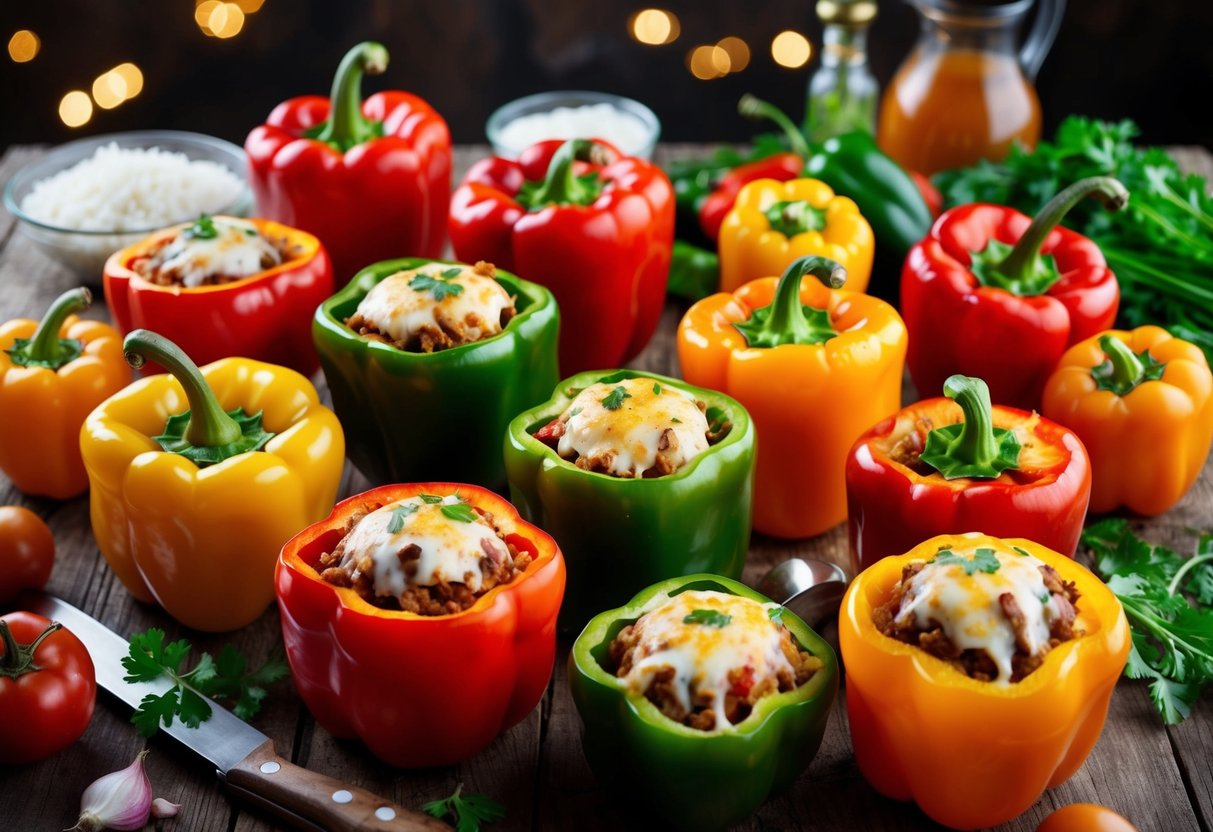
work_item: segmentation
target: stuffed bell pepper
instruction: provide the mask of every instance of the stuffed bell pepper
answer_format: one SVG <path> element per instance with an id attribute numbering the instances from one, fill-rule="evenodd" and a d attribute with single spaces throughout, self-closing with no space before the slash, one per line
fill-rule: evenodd
<path id="1" fill-rule="evenodd" d="M 865 428 L 899 409 L 906 331 L 894 308 L 870 296 L 829 288 L 815 277 L 840 287 L 846 274 L 837 264 L 820 257 L 804 257 L 788 265 L 781 278 L 769 277 L 751 282 L 732 294 L 718 293 L 691 306 L 678 328 L 678 350 L 683 373 L 689 382 L 732 395 L 752 416 L 759 441 L 754 491 L 754 528 L 762 533 L 789 539 L 819 534 L 846 519 L 844 468 L 848 450 Z"/>
<path id="2" fill-rule="evenodd" d="M 909 252 L 902 271 L 901 308 L 910 337 L 907 364 L 920 396 L 938 396 L 947 377 L 957 373 L 984 378 L 995 401 L 1026 410 L 1038 409 L 1044 383 L 1068 347 L 1112 326 L 1119 303 L 1119 287 L 1099 248 L 1088 239 L 1057 224 L 1083 197 L 1096 196 L 1111 210 L 1123 209 L 1129 194 L 1117 179 L 1093 176 L 1073 184 L 1054 197 L 1034 219 L 1006 207 L 983 204 L 965 205 L 948 210 L 936 221 L 929 235 Z"/>
<path id="3" fill-rule="evenodd" d="M 350 458 L 370 480 L 380 483 L 449 478 L 495 488 L 505 482 L 500 440 L 512 417 L 544 400 L 558 379 L 556 357 L 559 313 L 549 290 L 481 261 L 472 266 L 414 258 L 373 264 L 315 311 L 313 333 L 335 408 L 347 431 Z"/>
<path id="4" fill-rule="evenodd" d="M 739 579 L 748 552 L 755 437 L 748 413 L 730 397 L 656 374 L 626 370 L 582 373 L 562 381 L 549 402 L 517 416 L 509 425 L 504 448 L 511 498 L 524 518 L 541 526 L 557 539 L 570 563 L 571 577 L 561 624 L 574 633 L 593 615 L 624 600 L 654 581 L 708 570 Z"/>
<path id="5" fill-rule="evenodd" d="M 738 582 L 714 575 L 700 574 L 668 580 L 645 589 L 624 606 L 596 615 L 576 640 L 569 659 L 570 688 L 583 724 L 583 748 L 594 772 L 620 795 L 633 797 L 673 828 L 703 831 L 729 828 L 749 816 L 773 793 L 789 786 L 808 766 L 819 747 L 838 686 L 838 665 L 831 647 L 794 614 Z"/>
<path id="6" fill-rule="evenodd" d="M 87 415 L 101 402 L 127 385 L 132 377 L 123 359 L 120 333 L 100 321 L 76 319 L 73 314 L 91 305 L 91 293 L 79 287 L 57 297 L 41 321 L 15 319 L 0 326 L 0 468 L 18 489 L 29 495 L 65 500 L 85 492 L 89 482 L 80 454 L 79 433 Z"/>
<path id="7" fill-rule="evenodd" d="M 1039 799 L 1044 790 L 1065 782 L 1083 763 L 1102 730 L 1112 692 L 1130 654 L 1130 631 L 1120 603 L 1106 585 L 1079 563 L 1031 541 L 970 534 L 933 537 L 904 555 L 882 559 L 855 577 L 843 600 L 839 626 L 842 657 L 847 673 L 846 699 L 853 747 L 860 771 L 877 791 L 896 800 L 913 800 L 934 821 L 959 830 L 995 826 L 1020 815 Z"/>
<path id="8" fill-rule="evenodd" d="M 661 169 L 639 158 L 626 157 L 604 141 L 544 141 L 525 150 L 517 162 L 494 157 L 474 165 L 452 198 L 449 228 L 455 255 L 466 261 L 489 260 L 551 290 L 559 304 L 563 323 L 560 336 L 560 370 L 563 375 L 624 364 L 642 350 L 654 332 L 663 310 L 673 241 L 675 208 L 672 186 Z"/>
<path id="9" fill-rule="evenodd" d="M 90 483 L 90 516 L 98 547 L 125 588 L 141 602 L 155 601 L 183 625 L 208 632 L 236 630 L 254 621 L 274 601 L 273 570 L 281 545 L 302 527 L 324 516 L 333 504 L 344 465 L 344 435 L 333 413 L 321 405 L 311 382 L 292 370 L 243 358 L 223 359 L 199 369 L 174 344 L 151 332 L 136 330 L 125 337 L 124 350 L 132 367 L 153 360 L 169 371 L 134 383 L 99 405 L 82 425 L 80 444 Z"/>
<path id="10" fill-rule="evenodd" d="M 319 365 L 310 338 L 311 313 L 333 290 L 332 267 L 325 249 L 313 235 L 266 220 L 203 215 L 196 222 L 165 229 L 109 257 L 104 270 L 104 292 L 115 322 L 123 332 L 148 328 L 174 341 L 197 365 L 229 357 L 243 357 L 285 366 L 310 376 Z"/>
<path id="11" fill-rule="evenodd" d="M 283 547 L 275 578 L 285 644 L 297 691 L 319 723 L 337 737 L 357 737 L 389 765 L 412 768 L 449 765 L 471 757 L 489 745 L 496 736 L 528 715 L 543 696 L 553 670 L 557 616 L 565 583 L 564 561 L 552 537 L 524 522 L 505 499 L 475 486 L 444 483 L 382 486 L 339 503 L 328 518 L 301 531 Z"/>
<path id="12" fill-rule="evenodd" d="M 252 187 L 260 215 L 316 234 L 331 254 L 339 287 L 369 263 L 402 256 L 439 257 L 443 251 L 452 162 L 449 130 L 444 120 L 429 104 L 413 94 L 395 90 L 379 92 L 361 101 L 360 88 L 363 73 L 380 74 L 387 68 L 388 52 L 380 43 L 363 42 L 346 53 L 335 75 L 330 98 L 312 95 L 293 98 L 275 107 L 264 124 L 252 130 L 245 143 Z"/>
<path id="13" fill-rule="evenodd" d="M 886 556 L 902 554 L 925 539 L 941 534 L 980 530 L 991 535 L 1025 537 L 1073 558 L 1080 538 L 1092 488 L 1091 464 L 1079 436 L 1062 426 L 1035 413 L 991 404 L 988 387 L 979 379 L 955 375 L 944 383 L 945 397 L 917 401 L 874 426 L 858 439 L 846 460 L 846 486 L 851 563 L 856 574 Z"/>
<path id="14" fill-rule="evenodd" d="M 1091 337 L 1069 349 L 1046 384 L 1042 408 L 1045 415 L 1075 430 L 1091 457 L 1093 484 L 1090 509 L 1094 512 L 1106 512 L 1122 506 L 1142 515 L 1160 515 L 1178 502 L 1194 484 L 1204 466 L 1213 438 L 1213 379 L 1202 349 L 1155 326 L 1141 326 L 1129 332 L 1116 330 Z"/>

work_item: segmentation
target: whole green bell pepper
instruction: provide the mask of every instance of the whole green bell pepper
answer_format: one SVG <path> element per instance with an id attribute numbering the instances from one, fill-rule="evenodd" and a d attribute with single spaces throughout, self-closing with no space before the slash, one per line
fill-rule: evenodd
<path id="1" fill-rule="evenodd" d="M 685 590 L 716 590 L 766 603 L 769 599 L 735 581 L 703 573 L 667 580 L 645 589 L 624 606 L 594 617 L 574 643 L 568 663 L 571 692 L 583 723 L 583 748 L 594 772 L 602 779 L 620 781 L 619 793 L 636 795 L 676 828 L 702 831 L 725 828 L 743 820 L 761 805 L 771 793 L 787 787 L 808 767 L 820 744 L 839 683 L 837 659 L 831 647 L 798 617 L 785 609 L 780 617 L 800 646 L 825 665 L 797 689 L 761 698 L 745 720 L 723 729 L 701 731 L 670 720 L 648 699 L 633 691 L 607 668 L 610 644 L 624 627 L 669 597 Z"/>
<path id="2" fill-rule="evenodd" d="M 756 435 L 749 415 L 734 398 L 660 375 L 631 370 L 582 372 L 561 382 L 549 402 L 519 415 L 509 424 L 504 451 L 511 499 L 524 519 L 543 528 L 557 540 L 568 564 L 568 580 L 560 622 L 561 629 L 576 632 L 593 614 L 620 603 L 648 584 L 680 575 L 709 571 L 739 579 L 748 549 L 751 526 L 751 501 Z M 564 412 L 580 390 L 599 382 L 608 384 L 631 378 L 647 378 L 665 387 L 683 390 L 707 405 L 708 422 L 731 424 L 727 434 L 673 474 L 653 478 L 621 478 L 581 469 L 532 435 Z"/>
<path id="3" fill-rule="evenodd" d="M 556 348 L 560 314 L 549 290 L 498 269 L 494 278 L 514 299 L 517 313 L 500 333 L 484 340 L 430 353 L 403 351 L 392 345 L 363 337 L 344 324 L 371 288 L 390 275 L 435 261 L 407 258 L 376 263 L 361 270 L 345 288 L 319 306 L 313 319 L 313 337 L 333 400 L 334 408 L 345 430 L 349 458 L 374 484 L 427 481 L 455 481 L 496 488 L 505 482 L 500 440 L 512 416 L 543 401 L 557 380 Z"/>

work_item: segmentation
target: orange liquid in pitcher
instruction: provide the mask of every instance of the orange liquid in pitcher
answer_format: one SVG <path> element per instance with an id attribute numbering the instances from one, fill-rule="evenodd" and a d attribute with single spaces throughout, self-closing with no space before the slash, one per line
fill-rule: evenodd
<path id="1" fill-rule="evenodd" d="M 1031 147 L 1039 140 L 1041 118 L 1039 101 L 1032 85 L 1024 77 L 1014 56 L 982 51 L 960 50 L 929 53 L 920 57 L 912 56 L 901 68 L 883 97 L 877 136 L 879 146 L 903 167 L 928 175 L 941 170 L 967 166 L 983 158 L 996 161 L 1005 158 L 1016 139 Z"/>

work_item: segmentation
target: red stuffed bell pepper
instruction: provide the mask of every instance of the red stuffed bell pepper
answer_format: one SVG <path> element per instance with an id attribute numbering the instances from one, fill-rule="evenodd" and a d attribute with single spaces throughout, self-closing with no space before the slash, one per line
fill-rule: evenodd
<path id="1" fill-rule="evenodd" d="M 467 262 L 488 261 L 552 290 L 562 316 L 559 350 L 561 375 L 568 376 L 589 369 L 622 366 L 645 348 L 662 314 L 673 242 L 675 206 L 672 184 L 659 168 L 643 160 L 623 156 L 613 146 L 598 140 L 552 141 L 540 142 L 524 151 L 517 162 L 494 157 L 475 164 L 452 198 L 449 227 L 456 258 Z"/>
<path id="2" fill-rule="evenodd" d="M 427 483 L 383 486 L 340 502 L 327 519 L 306 528 L 284 546 L 277 569 L 276 585 L 286 649 L 297 690 L 318 722 L 337 737 L 359 737 L 382 761 L 401 767 L 444 766 L 469 758 L 532 711 L 546 690 L 554 664 L 556 622 L 565 584 L 564 558 L 552 537 L 522 520 L 511 504 L 489 491 L 469 484 Z"/>
<path id="3" fill-rule="evenodd" d="M 380 43 L 363 42 L 349 51 L 339 66 L 329 98 L 314 95 L 292 98 L 273 109 L 266 123 L 252 130 L 245 143 L 252 185 L 260 215 L 315 233 L 326 246 L 334 263 L 338 289 L 367 264 L 403 256 L 439 257 L 443 250 L 452 161 L 449 130 L 444 120 L 427 102 L 407 92 L 385 90 L 360 101 L 360 84 L 363 73 L 381 74 L 387 66 L 388 53 Z"/>
<path id="4" fill-rule="evenodd" d="M 1056 195 L 1033 220 L 1011 208 L 984 204 L 960 206 L 945 212 L 934 224 L 928 237 L 911 249 L 903 267 L 901 290 L 902 313 L 909 335 L 907 365 L 920 396 L 939 396 L 944 380 L 956 373 L 985 378 L 994 401 L 1028 410 L 1039 408 L 1044 383 L 1068 346 L 1111 327 L 1120 301 L 1118 285 L 1099 248 L 1088 239 L 1056 224 L 1085 196 L 1097 195 L 1108 208 L 1118 210 L 1127 203 L 1128 193 L 1119 182 L 1108 177 L 1093 177 L 1077 182 Z"/>

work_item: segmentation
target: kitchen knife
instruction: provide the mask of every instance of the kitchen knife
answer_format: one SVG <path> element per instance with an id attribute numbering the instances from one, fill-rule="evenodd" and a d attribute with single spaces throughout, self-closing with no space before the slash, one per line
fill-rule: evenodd
<path id="1" fill-rule="evenodd" d="M 189 728 L 177 721 L 162 731 L 213 764 L 229 791 L 300 829 L 324 832 L 353 832 L 363 830 L 390 832 L 434 832 L 451 829 L 447 824 L 424 814 L 401 807 L 369 792 L 299 767 L 276 754 L 272 739 L 208 699 L 213 714 L 197 728 Z M 30 591 L 18 598 L 19 607 L 63 624 L 86 646 L 95 667 L 97 684 L 134 709 L 147 694 L 163 694 L 171 685 L 167 679 L 144 683 L 126 682 L 122 658 L 128 654 L 130 643 L 87 614 L 64 601 L 46 593 Z"/>

